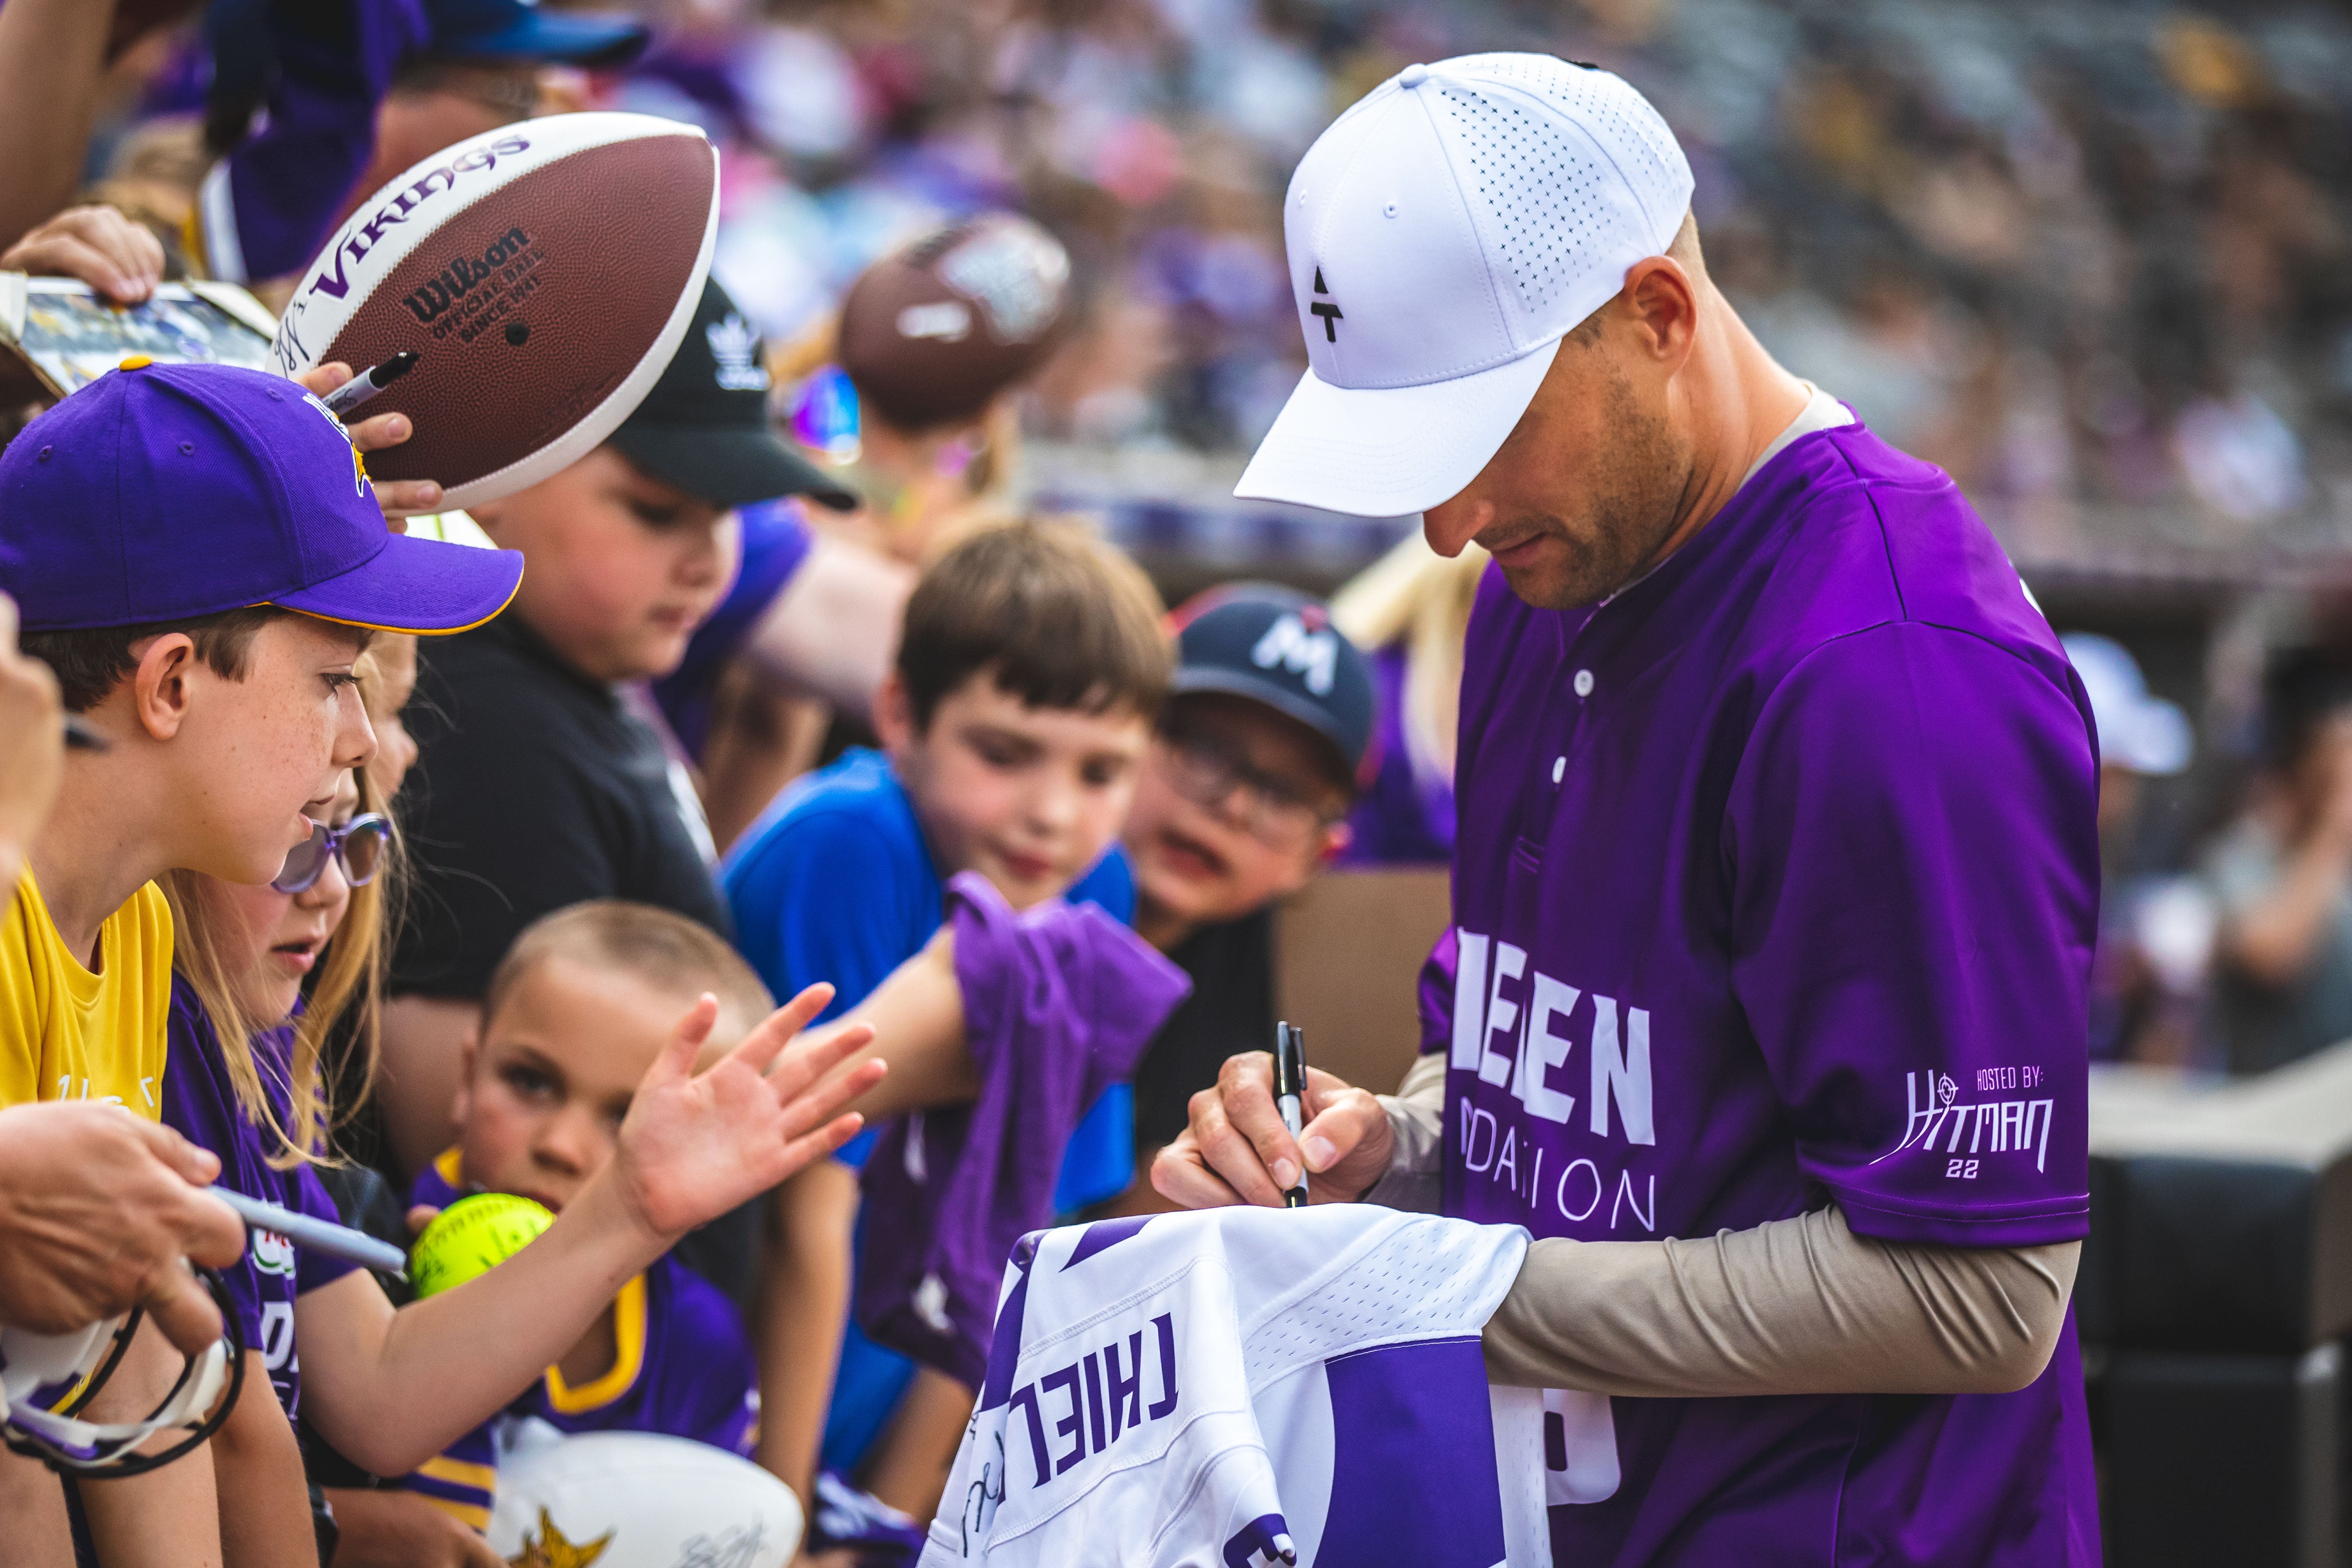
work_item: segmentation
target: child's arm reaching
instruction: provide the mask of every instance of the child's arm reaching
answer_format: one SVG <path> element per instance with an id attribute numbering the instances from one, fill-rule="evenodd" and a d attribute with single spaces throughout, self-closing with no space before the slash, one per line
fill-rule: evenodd
<path id="1" fill-rule="evenodd" d="M 761 1255 L 755 1321 L 762 1406 L 756 1460 L 793 1489 L 813 1510 L 821 1441 L 850 1308 L 852 1238 L 859 1206 L 857 1172 L 827 1161 L 804 1171 L 772 1194 L 768 1205 L 769 1241 Z M 888 1077 L 852 1103 L 867 1121 L 878 1121 L 916 1109 L 971 1099 L 979 1088 L 978 1068 L 967 1047 L 963 1001 L 954 964 L 954 929 L 948 923 L 918 953 L 903 962 L 855 1010 L 816 1032 L 827 1037 L 864 1030 L 873 1037 L 852 1052 L 849 1061 L 887 1060 Z"/>
<path id="2" fill-rule="evenodd" d="M 886 1060 L 889 1068 L 887 1078 L 850 1105 L 868 1121 L 878 1121 L 910 1110 L 970 1100 L 979 1091 L 979 1070 L 968 1047 L 964 1001 L 955 965 L 955 928 L 950 923 L 942 925 L 919 953 L 902 963 L 862 1003 L 830 1027 L 838 1031 L 867 1026 L 873 1038 L 852 1054 L 850 1061 Z"/>
<path id="3" fill-rule="evenodd" d="M 717 1015 L 717 1001 L 707 994 L 682 1021 L 634 1095 L 613 1162 L 588 1180 L 547 1232 L 504 1264 L 465 1284 L 395 1312 L 370 1277 L 357 1273 L 299 1298 L 296 1326 L 303 1354 L 305 1411 L 337 1450 L 377 1475 L 403 1475 L 478 1425 L 533 1381 L 593 1324 L 625 1282 L 665 1253 L 682 1235 L 776 1184 L 856 1135 L 859 1117 L 835 1114 L 882 1078 L 881 1061 L 844 1064 L 867 1039 L 860 1027 L 795 1040 L 795 1034 L 829 1000 L 830 987 L 814 985 L 752 1031 L 732 1052 L 698 1076 L 690 1067 Z"/>

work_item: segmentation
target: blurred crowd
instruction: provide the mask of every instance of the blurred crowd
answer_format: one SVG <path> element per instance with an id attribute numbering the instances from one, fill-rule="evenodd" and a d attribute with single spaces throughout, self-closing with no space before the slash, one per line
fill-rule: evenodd
<path id="1" fill-rule="evenodd" d="M 722 150 L 722 219 L 714 271 L 774 348 L 780 415 L 869 490 L 891 469 L 889 516 L 1019 499 L 1024 441 L 1238 455 L 1261 437 L 1305 364 L 1285 274 L 1279 201 L 1292 164 L 1337 110 L 1406 62 L 1475 47 L 1542 49 L 1615 68 L 1659 103 L 1692 159 L 1711 270 L 1776 357 L 1842 396 L 1888 439 L 1951 470 L 2021 561 L 2126 562 L 2156 545 L 2339 547 L 2352 495 L 2352 16 L 2315 3 L 2221 15 L 2129 4 L 1930 5 L 1916 0 L 1595 0 L 1562 6 L 1309 0 L 662 0 L 634 7 L 652 42 L 621 66 L 519 64 L 432 86 L 446 98 L 635 110 L 698 122 Z M 2259 1069 L 2352 1033 L 2352 724 L 2326 658 L 2275 656 L 2257 708 L 2195 756 L 2183 714 L 2151 721 L 2166 737 L 2114 742 L 2105 826 L 2112 871 L 2097 1035 L 2101 1054 Z M 942 224 L 1003 208 L 1032 216 L 1068 249 L 1070 297 L 1056 352 L 1017 397 L 979 426 L 901 451 L 886 422 L 843 414 L 836 330 L 848 288 L 875 261 Z M 196 181 L 210 154 L 253 126 L 274 68 L 229 4 L 149 34 L 116 58 L 89 155 L 92 186 L 166 232 L 194 231 Z M 1445 853 L 1450 722 L 1443 654 L 1407 660 L 1458 635 L 1462 589 L 1400 558 L 1349 598 L 1396 716 L 1389 773 L 1409 828 L 1389 849 L 1368 819 L 1356 856 Z M 2121 645 L 2076 639 L 2086 679 L 2133 736 L 2153 698 Z M 2197 788 L 2159 790 L 2160 831 L 2142 824 L 2137 780 L 2192 765 Z"/>
<path id="2" fill-rule="evenodd" d="M 1262 434 L 1305 363 L 1286 295 L 1278 205 L 1291 165 L 1336 110 L 1405 63 L 1475 47 L 1540 49 L 1615 68 L 1662 106 L 1698 171 L 1696 206 L 1716 274 L 1775 353 L 1849 401 L 1887 438 L 1950 469 L 2016 547 L 2063 550 L 2116 505 L 2226 543 L 2281 520 L 2328 528 L 2352 479 L 2352 298 L 2344 204 L 2352 162 L 2352 18 L 2324 4 L 2281 5 L 2222 16 L 2130 4 L 1931 5 L 1919 0 L 1596 0 L 1554 6 L 1310 0 L 665 0 L 635 8 L 654 25 L 653 47 L 626 69 L 539 84 L 573 102 L 643 110 L 701 123 L 726 153 L 719 275 L 772 341 L 818 331 L 854 278 L 875 258 L 946 218 L 1007 205 L 1036 216 L 1071 248 L 1081 323 L 1024 411 L 1033 434 L 1078 441 L 1244 450 Z M 194 29 L 151 36 L 119 64 L 114 122 L 95 142 L 94 164 L 168 204 L 173 181 L 193 189 L 197 130 L 240 110 L 223 83 L 267 66 L 215 69 Z"/>

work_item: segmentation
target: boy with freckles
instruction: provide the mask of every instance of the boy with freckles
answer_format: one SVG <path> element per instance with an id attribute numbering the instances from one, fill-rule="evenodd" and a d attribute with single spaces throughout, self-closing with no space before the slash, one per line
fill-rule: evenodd
<path id="1" fill-rule="evenodd" d="M 352 669 L 377 628 L 438 634 L 495 616 L 515 592 L 519 559 L 389 534 L 350 433 L 299 384 L 215 364 L 160 366 L 135 356 L 29 425 L 0 458 L 0 585 L 22 608 L 25 649 L 55 670 L 65 703 L 105 740 L 105 751 L 75 751 L 57 807 L 30 847 L 25 873 L 0 921 L 0 1105 L 63 1098 L 109 1101 L 152 1121 L 161 1115 L 173 925 L 154 879 L 180 868 L 245 884 L 267 883 L 331 808 L 341 777 L 376 750 Z M 218 1561 L 209 1459 L 194 1457 L 150 1475 L 79 1488 L 92 1543 L 110 1563 Z M 0 1457 L 0 1516 L 9 1519 L 12 1563 L 69 1559 L 58 1486 L 27 1460 Z M 162 1304 L 99 1405 L 168 1386 L 179 1368 L 164 1340 L 202 1344 L 214 1318 L 192 1284 L 184 1299 Z"/>

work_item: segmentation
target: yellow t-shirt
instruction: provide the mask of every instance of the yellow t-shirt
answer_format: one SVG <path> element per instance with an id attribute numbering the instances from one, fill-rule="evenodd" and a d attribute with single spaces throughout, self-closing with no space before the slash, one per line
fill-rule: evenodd
<path id="1" fill-rule="evenodd" d="M 68 952 L 26 868 L 15 898 L 0 915 L 0 1108 L 35 1100 L 90 1100 L 121 1104 L 151 1120 L 159 1119 L 170 1007 L 173 926 L 167 901 L 155 883 L 146 884 L 102 923 L 99 944 L 100 972 L 93 973 Z"/>

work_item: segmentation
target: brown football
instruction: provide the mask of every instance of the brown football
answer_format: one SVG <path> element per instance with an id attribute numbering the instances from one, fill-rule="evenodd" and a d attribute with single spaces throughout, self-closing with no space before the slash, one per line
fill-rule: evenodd
<path id="1" fill-rule="evenodd" d="M 526 121 L 459 143 L 411 169 L 364 202 L 304 273 L 282 317 L 273 353 L 286 374 L 337 360 L 361 373 L 404 350 L 419 354 L 417 365 L 352 414 L 354 419 L 404 411 L 415 425 L 409 442 L 369 455 L 370 472 L 386 479 L 440 480 L 451 507 L 472 505 L 522 488 L 570 464 L 602 442 L 634 409 L 670 361 L 691 318 L 709 269 L 717 223 L 717 155 L 698 128 L 649 116 L 596 111 Z"/>

